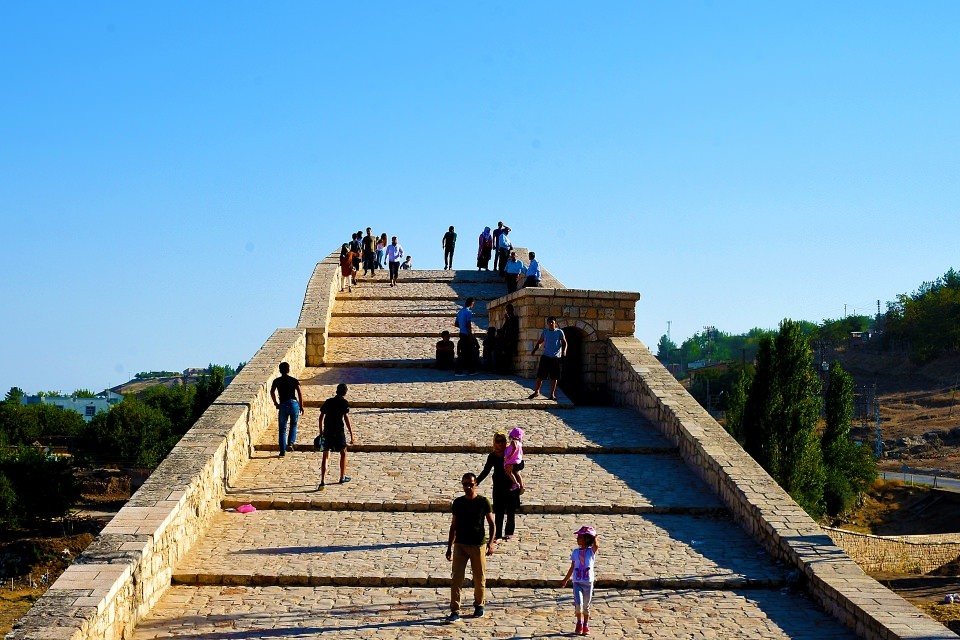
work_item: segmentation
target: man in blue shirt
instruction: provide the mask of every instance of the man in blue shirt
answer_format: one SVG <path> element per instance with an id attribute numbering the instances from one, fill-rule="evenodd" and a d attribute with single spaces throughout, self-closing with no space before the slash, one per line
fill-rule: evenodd
<path id="1" fill-rule="evenodd" d="M 472 330 L 472 308 L 476 299 L 472 297 L 468 297 L 463 307 L 458 311 L 454 324 L 458 327 L 459 333 L 457 348 L 458 357 L 455 375 L 460 376 L 465 375 L 462 370 L 466 369 L 468 374 L 475 374 L 476 362 L 475 353 L 477 349 L 476 342 Z"/>
<path id="2" fill-rule="evenodd" d="M 521 279 L 526 270 L 525 266 L 517 257 L 515 251 L 511 251 L 509 259 L 506 264 L 504 277 L 507 285 L 507 292 L 511 293 L 517 290 Z"/>
<path id="3" fill-rule="evenodd" d="M 529 263 L 526 269 L 526 278 L 524 283 L 524 287 L 539 287 L 541 279 L 541 272 L 538 261 L 535 258 L 535 253 L 531 251 L 529 254 Z"/>
<path id="4" fill-rule="evenodd" d="M 557 322 L 555 317 L 551 316 L 547 318 L 547 328 L 543 330 L 539 339 L 532 350 L 531 355 L 535 354 L 538 348 L 543 346 L 543 352 L 540 359 L 536 376 L 535 389 L 528 399 L 535 399 L 539 394 L 544 378 L 551 378 L 551 391 L 548 397 L 551 400 L 556 400 L 556 391 L 561 372 L 561 358 L 566 355 L 567 343 L 562 330 L 557 328 Z"/>

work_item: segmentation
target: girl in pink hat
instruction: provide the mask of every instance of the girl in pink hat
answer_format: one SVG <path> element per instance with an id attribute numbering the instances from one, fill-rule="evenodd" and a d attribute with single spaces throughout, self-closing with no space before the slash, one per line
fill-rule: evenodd
<path id="1" fill-rule="evenodd" d="M 571 553 L 571 564 L 566 576 L 562 579 L 561 587 L 566 587 L 567 582 L 573 577 L 574 602 L 576 621 L 575 634 L 589 635 L 590 604 L 592 597 L 595 575 L 594 567 L 596 554 L 599 548 L 596 530 L 590 526 L 583 526 L 576 531 L 578 547 Z"/>
<path id="2" fill-rule="evenodd" d="M 509 433 L 510 443 L 505 449 L 504 458 L 504 470 L 508 478 L 512 484 L 510 490 L 524 492 L 522 479 L 519 472 L 522 467 L 523 455 L 522 441 L 524 437 L 524 430 L 518 427 L 514 427 Z"/>

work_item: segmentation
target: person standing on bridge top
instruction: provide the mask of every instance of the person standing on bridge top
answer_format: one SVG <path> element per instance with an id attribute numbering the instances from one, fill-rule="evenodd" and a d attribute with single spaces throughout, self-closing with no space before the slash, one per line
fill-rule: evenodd
<path id="1" fill-rule="evenodd" d="M 473 315 L 472 308 L 476 299 L 468 297 L 465 301 L 464 305 L 457 313 L 454 324 L 459 329 L 459 335 L 457 347 L 457 360 L 455 376 L 465 376 L 464 370 L 471 375 L 475 372 L 476 364 L 476 341 L 473 335 Z"/>
<path id="2" fill-rule="evenodd" d="M 451 597 L 450 603 L 451 613 L 446 620 L 450 623 L 460 622 L 461 597 L 467 561 L 471 564 L 474 592 L 474 617 L 484 616 L 486 556 L 493 555 L 494 535 L 494 520 L 492 514 L 492 507 L 488 498 L 477 493 L 477 479 L 474 473 L 467 473 L 462 476 L 462 484 L 464 495 L 455 499 L 452 504 L 452 518 L 448 536 L 448 545 L 445 556 L 452 564 Z M 489 536 L 485 535 L 484 521 L 486 521 Z"/>
<path id="3" fill-rule="evenodd" d="M 318 490 L 323 490 L 325 486 L 325 476 L 329 451 L 336 451 L 340 453 L 340 484 L 348 482 L 352 479 L 346 475 L 347 457 L 347 445 L 344 427 L 350 432 L 350 446 L 356 444 L 349 416 L 349 404 L 345 397 L 348 391 L 347 384 L 339 383 L 336 389 L 336 395 L 326 400 L 322 405 L 319 418 L 319 424 L 323 437 L 323 452 L 321 466 L 321 476 Z"/>
<path id="4" fill-rule="evenodd" d="M 357 285 L 357 278 L 362 262 L 362 231 L 357 231 L 352 237 L 350 246 L 353 262 L 353 269 L 352 284 Z"/>
<path id="5" fill-rule="evenodd" d="M 286 451 L 293 451 L 295 445 L 299 416 L 304 412 L 300 384 L 297 379 L 289 375 L 290 365 L 286 362 L 281 362 L 279 366 L 280 376 L 272 381 L 270 395 L 278 411 L 279 447 L 279 456 L 284 457 Z M 289 433 L 287 431 L 287 420 L 290 424 Z"/>
<path id="6" fill-rule="evenodd" d="M 571 565 L 561 583 L 561 588 L 565 588 L 568 581 L 573 577 L 574 601 L 576 621 L 575 634 L 589 635 L 590 606 L 592 598 L 595 575 L 595 558 L 599 548 L 596 530 L 591 526 L 584 526 L 574 533 L 577 537 L 577 548 L 571 553 Z"/>
<path id="7" fill-rule="evenodd" d="M 560 359 L 566 355 L 567 343 L 563 331 L 557 327 L 557 322 L 555 316 L 548 316 L 547 321 L 547 328 L 543 330 L 537 342 L 531 351 L 531 355 L 535 354 L 538 348 L 543 347 L 543 353 L 540 358 L 536 375 L 535 389 L 528 399 L 534 399 L 539 395 L 542 383 L 545 378 L 551 378 L 551 390 L 549 400 L 556 400 L 556 390 L 562 370 Z"/>
<path id="8" fill-rule="evenodd" d="M 479 235 L 479 242 L 477 258 L 477 263 L 478 271 L 484 270 L 489 271 L 489 263 L 493 249 L 494 251 L 493 237 L 489 227 L 485 227 L 483 232 Z"/>
<path id="9" fill-rule="evenodd" d="M 529 287 L 541 287 L 541 271 L 539 263 L 536 259 L 535 252 L 531 251 L 528 253 L 529 261 L 525 273 L 526 276 L 523 284 L 524 288 Z"/>
<path id="10" fill-rule="evenodd" d="M 376 243 L 376 254 L 377 268 L 382 269 L 386 268 L 384 260 L 385 260 L 385 252 L 388 245 L 387 233 L 382 233 Z"/>
<path id="11" fill-rule="evenodd" d="M 450 226 L 448 232 L 445 233 L 442 240 L 442 247 L 444 250 L 444 270 L 453 269 L 453 259 L 457 235 L 454 230 L 454 226 Z"/>
<path id="12" fill-rule="evenodd" d="M 498 238 L 496 246 L 498 267 L 497 271 L 502 278 L 505 274 L 505 268 L 509 255 L 512 250 L 512 244 L 508 237 L 511 230 L 509 226 L 505 226 Z"/>
<path id="13" fill-rule="evenodd" d="M 502 221 L 498 221 L 497 228 L 493 230 L 492 235 L 494 258 L 494 270 L 499 271 L 502 267 L 499 258 L 499 254 L 497 251 L 500 236 L 504 229 L 504 224 Z"/>
<path id="14" fill-rule="evenodd" d="M 392 287 L 396 285 L 400 267 L 400 261 L 404 254 L 403 247 L 399 245 L 397 236 L 393 236 L 391 240 L 391 244 L 386 247 L 386 256 L 388 263 L 390 278 L 390 286 Z"/>
<path id="15" fill-rule="evenodd" d="M 366 227 L 366 234 L 362 240 L 362 252 L 363 274 L 365 277 L 369 269 L 371 277 L 375 277 L 376 263 L 376 238 L 372 234 L 372 228 Z"/>

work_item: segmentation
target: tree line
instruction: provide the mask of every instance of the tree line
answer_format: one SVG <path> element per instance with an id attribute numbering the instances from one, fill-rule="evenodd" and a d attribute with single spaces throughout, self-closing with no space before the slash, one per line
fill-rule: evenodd
<path id="1" fill-rule="evenodd" d="M 79 497 L 79 486 L 74 471 L 81 467 L 113 466 L 151 468 L 157 465 L 224 389 L 226 366 L 211 365 L 195 385 L 153 386 L 136 395 L 127 395 L 107 411 L 96 414 L 88 424 L 78 413 L 47 404 L 21 405 L 23 390 L 13 387 L 0 404 L 0 523 L 10 527 L 31 526 L 40 521 L 65 515 Z M 60 450 L 69 451 L 69 456 L 61 455 Z"/>

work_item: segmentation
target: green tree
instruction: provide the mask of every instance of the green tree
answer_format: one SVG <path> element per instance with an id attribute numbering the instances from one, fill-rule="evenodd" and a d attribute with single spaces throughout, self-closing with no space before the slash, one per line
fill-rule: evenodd
<path id="1" fill-rule="evenodd" d="M 774 339 L 770 336 L 765 336 L 760 340 L 756 357 L 756 366 L 742 414 L 741 425 L 744 448 L 755 460 L 775 478 L 779 475 L 780 434 L 773 426 L 773 411 L 775 402 L 774 369 Z"/>
<path id="2" fill-rule="evenodd" d="M 221 394 L 225 387 L 224 383 L 225 371 L 223 367 L 211 364 L 208 368 L 208 374 L 202 375 L 196 386 L 196 394 L 194 398 L 193 413 L 193 420 L 198 419 L 203 413 L 217 398 Z"/>
<path id="3" fill-rule="evenodd" d="M 10 388 L 5 397 L 4 402 L 20 405 L 22 398 L 27 394 L 20 388 L 15 386 Z"/>
<path id="4" fill-rule="evenodd" d="M 730 392 L 725 415 L 725 429 L 742 444 L 744 440 L 744 415 L 749 390 L 753 376 L 752 367 L 740 367 L 738 376 Z"/>
<path id="5" fill-rule="evenodd" d="M 169 418 L 159 410 L 133 397 L 126 397 L 124 401 L 111 407 L 108 412 L 96 414 L 91 423 L 91 429 L 96 448 L 100 454 L 128 465 L 140 467 L 155 467 L 169 451 L 171 439 L 171 424 Z"/>
<path id="6" fill-rule="evenodd" d="M 678 349 L 677 345 L 665 334 L 663 334 L 658 342 L 657 357 L 661 362 L 670 363 L 677 361 L 674 351 Z"/>
<path id="7" fill-rule="evenodd" d="M 821 442 L 826 477 L 824 499 L 827 512 L 831 515 L 838 515 L 852 508 L 877 477 L 877 465 L 869 449 L 858 445 L 850 440 L 850 426 L 853 418 L 854 386 L 853 378 L 840 365 L 837 360 L 830 365 L 828 384 L 824 402 L 825 426 Z"/>
<path id="8" fill-rule="evenodd" d="M 781 434 L 781 461 L 778 482 L 813 517 L 822 514 L 825 476 L 817 427 L 821 404 L 820 395 L 821 383 L 812 366 L 812 355 L 801 323 L 786 319 L 781 324 L 774 346 L 774 382 L 775 388 L 774 423 Z"/>
<path id="9" fill-rule="evenodd" d="M 77 398 L 95 398 L 96 394 L 89 390 L 90 389 L 77 389 L 72 395 Z"/>
<path id="10" fill-rule="evenodd" d="M 42 450 L 27 446 L 22 446 L 0 458 L 0 475 L 5 477 L 16 496 L 15 508 L 18 520 L 31 524 L 42 521 L 65 516 L 79 497 L 79 484 L 75 477 L 70 459 L 49 455 Z M 0 504 L 7 500 L 0 495 Z M 0 486 L 0 494 L 5 490 Z"/>

